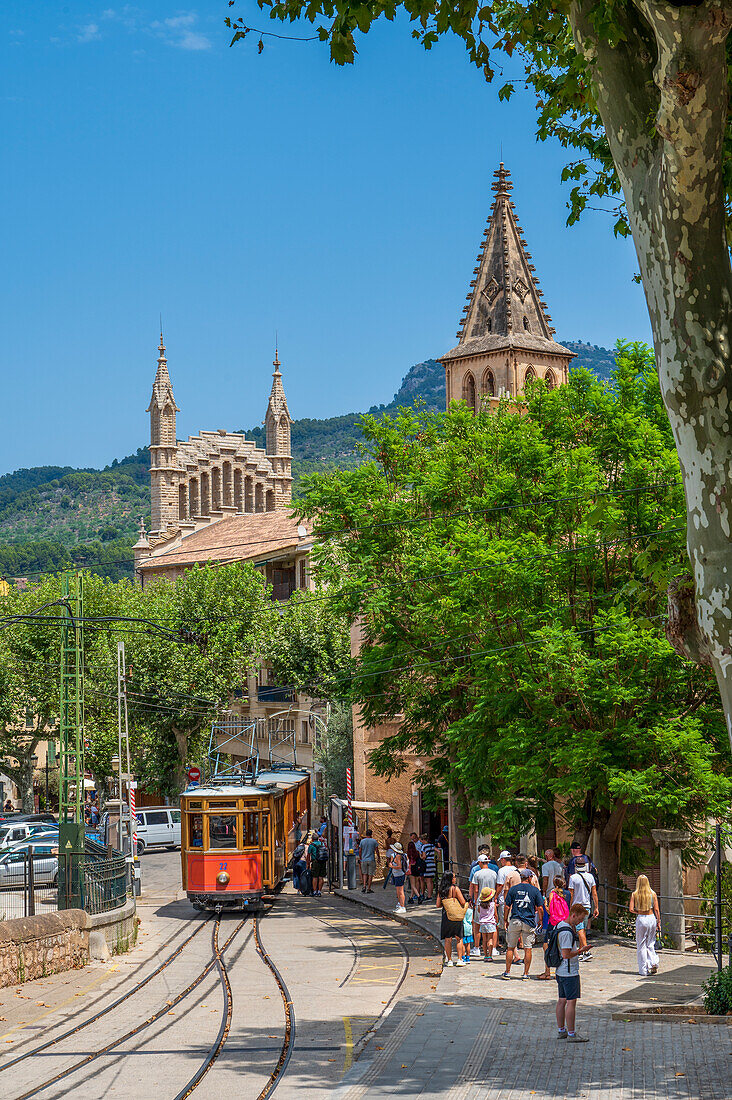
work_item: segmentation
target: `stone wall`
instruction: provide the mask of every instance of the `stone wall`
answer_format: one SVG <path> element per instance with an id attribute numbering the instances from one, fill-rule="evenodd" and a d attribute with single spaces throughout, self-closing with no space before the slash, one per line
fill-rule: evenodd
<path id="1" fill-rule="evenodd" d="M 45 915 L 11 919 L 0 922 L 0 986 L 9 986 L 64 971 L 83 967 L 89 960 L 89 938 L 91 923 L 89 916 L 82 910 L 67 910 Z"/>

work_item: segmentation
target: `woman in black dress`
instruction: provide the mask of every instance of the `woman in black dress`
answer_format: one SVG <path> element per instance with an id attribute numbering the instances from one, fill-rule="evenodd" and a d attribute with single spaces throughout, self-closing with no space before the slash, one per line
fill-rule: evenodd
<path id="1" fill-rule="evenodd" d="M 440 937 L 444 943 L 445 955 L 444 966 L 465 966 L 463 936 L 463 920 L 467 904 L 459 888 L 456 884 L 456 875 L 452 872 L 446 872 L 441 878 L 438 891 L 436 905 L 442 908 L 441 930 Z M 452 941 L 454 937 L 456 941 L 458 959 L 456 964 L 452 962 Z"/>

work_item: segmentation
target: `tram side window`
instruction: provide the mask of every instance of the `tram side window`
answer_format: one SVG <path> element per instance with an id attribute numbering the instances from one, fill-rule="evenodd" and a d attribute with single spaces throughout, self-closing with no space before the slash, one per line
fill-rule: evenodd
<path id="1" fill-rule="evenodd" d="M 209 819 L 209 848 L 237 848 L 236 827 L 236 814 L 210 814 Z"/>
<path id="2" fill-rule="evenodd" d="M 243 843 L 244 847 L 259 847 L 259 813 L 244 813 L 244 822 Z"/>
<path id="3" fill-rule="evenodd" d="M 203 814 L 188 814 L 188 827 L 189 831 L 188 842 L 190 848 L 203 848 Z"/>

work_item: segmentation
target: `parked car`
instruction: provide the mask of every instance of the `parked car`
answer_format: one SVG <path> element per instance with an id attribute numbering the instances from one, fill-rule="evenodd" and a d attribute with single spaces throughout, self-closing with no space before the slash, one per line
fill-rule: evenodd
<path id="1" fill-rule="evenodd" d="M 26 840 L 39 833 L 55 831 L 58 836 L 58 826 L 51 818 L 51 822 L 29 821 L 28 820 L 13 822 L 6 821 L 0 825 L 0 851 L 18 842 Z"/>
<path id="2" fill-rule="evenodd" d="M 0 824 L 5 824 L 25 822 L 39 822 L 56 823 L 58 818 L 49 812 L 31 813 L 24 813 L 12 811 L 0 814 Z"/>
<path id="3" fill-rule="evenodd" d="M 32 846 L 34 879 L 36 884 L 50 884 L 58 886 L 58 836 L 51 834 L 39 834 L 33 841 L 27 840 L 14 845 L 0 854 L 0 888 L 22 888 L 25 881 L 25 865 L 28 849 Z"/>
<path id="4" fill-rule="evenodd" d="M 165 846 L 172 850 L 181 846 L 181 810 L 168 807 L 148 807 L 136 812 L 137 822 L 138 854 L 142 854 L 145 848 L 152 846 Z"/>

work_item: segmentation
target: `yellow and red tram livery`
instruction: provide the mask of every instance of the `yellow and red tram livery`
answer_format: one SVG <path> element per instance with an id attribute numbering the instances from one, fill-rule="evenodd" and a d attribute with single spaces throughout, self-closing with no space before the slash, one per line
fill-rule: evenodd
<path id="1" fill-rule="evenodd" d="M 182 881 L 188 897 L 196 909 L 261 909 L 263 894 L 274 889 L 282 880 L 296 843 L 296 821 L 304 833 L 310 822 L 311 775 L 305 770 L 297 768 L 274 768 L 260 772 L 254 782 L 236 782 L 229 778 L 190 789 L 181 795 L 182 826 L 181 839 Z"/>

